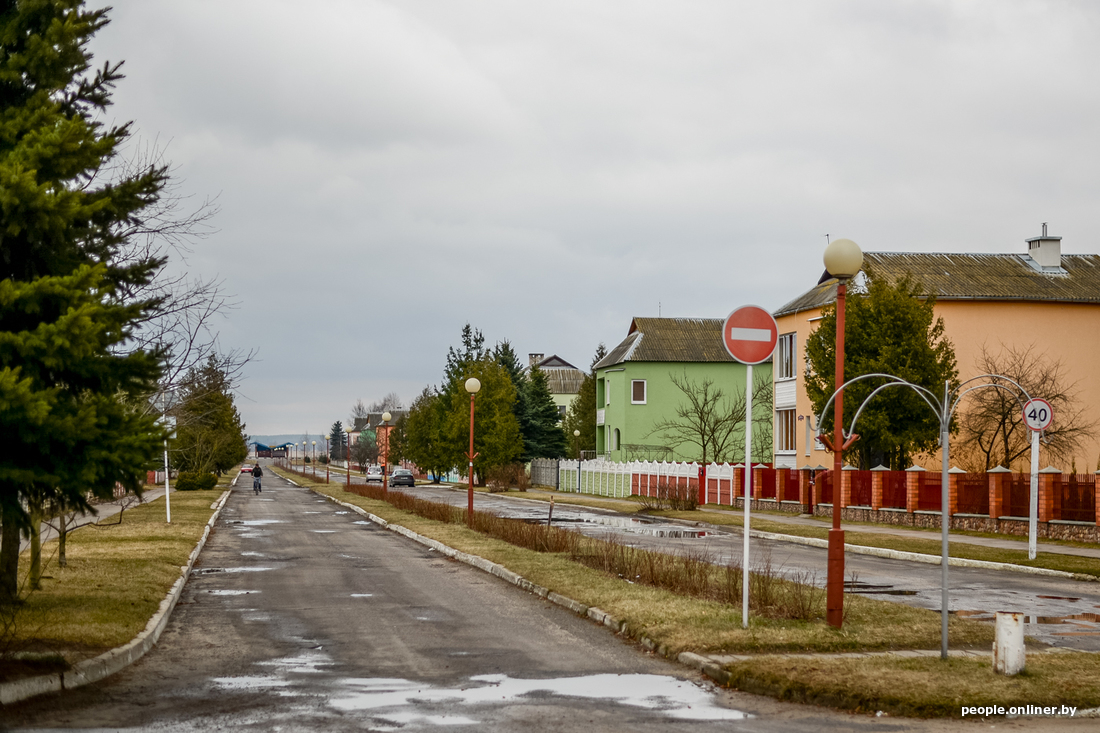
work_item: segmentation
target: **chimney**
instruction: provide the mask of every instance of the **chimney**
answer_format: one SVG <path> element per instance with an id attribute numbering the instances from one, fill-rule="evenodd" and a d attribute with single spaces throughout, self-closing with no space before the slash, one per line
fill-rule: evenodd
<path id="1" fill-rule="evenodd" d="M 1047 235 L 1047 223 L 1043 222 L 1042 227 L 1042 232 L 1041 236 L 1026 240 L 1028 247 L 1028 254 L 1040 268 L 1061 268 L 1060 243 L 1061 237 Z"/>
<path id="2" fill-rule="evenodd" d="M 533 367 L 537 366 L 544 358 L 544 353 L 529 353 L 529 365 Z"/>

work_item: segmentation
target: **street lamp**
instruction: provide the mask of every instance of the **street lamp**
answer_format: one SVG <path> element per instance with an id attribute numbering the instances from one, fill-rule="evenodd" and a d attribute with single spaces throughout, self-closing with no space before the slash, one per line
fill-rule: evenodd
<path id="1" fill-rule="evenodd" d="M 469 443 L 469 451 L 467 455 L 469 463 L 468 508 L 467 524 L 472 526 L 473 522 L 474 500 L 473 480 L 474 472 L 474 459 L 479 455 L 474 452 L 474 428 L 475 398 L 481 387 L 480 381 L 474 376 L 465 381 L 465 390 L 470 393 L 470 420 Z"/>
<path id="2" fill-rule="evenodd" d="M 351 476 L 350 467 L 350 436 L 354 429 L 350 426 L 344 429 L 347 434 L 345 452 L 345 461 L 347 469 L 347 477 L 346 490 L 350 490 L 350 474 Z"/>
<path id="3" fill-rule="evenodd" d="M 330 434 L 326 434 L 325 436 L 326 477 L 325 483 L 328 484 L 329 482 L 329 466 L 331 459 L 331 455 L 329 445 L 330 438 Z"/>
<path id="4" fill-rule="evenodd" d="M 313 477 L 316 478 L 316 441 L 311 441 L 312 451 L 312 460 L 311 458 L 312 465 L 312 469 Z"/>
<path id="5" fill-rule="evenodd" d="M 577 468 L 577 479 L 576 490 L 578 494 L 580 493 L 581 467 L 581 456 L 579 448 L 579 442 L 580 430 L 576 428 L 573 432 L 575 443 L 575 451 L 578 463 Z"/>
<path id="6" fill-rule="evenodd" d="M 832 480 L 832 526 L 828 535 L 827 588 L 827 624 L 840 629 L 843 621 L 844 567 L 844 533 L 841 528 L 843 451 L 855 440 L 855 436 L 845 445 L 843 433 L 843 401 L 844 369 L 845 305 L 846 282 L 856 275 L 862 267 L 863 255 L 858 245 L 850 239 L 839 239 L 831 242 L 826 248 L 823 259 L 827 273 L 837 279 L 835 370 L 836 399 L 834 405 L 834 437 L 831 443 L 826 439 L 822 440 L 834 454 L 834 468 Z"/>
<path id="7" fill-rule="evenodd" d="M 388 482 L 387 469 L 389 441 L 389 431 L 390 427 L 388 423 L 392 417 L 391 413 L 387 411 L 383 413 L 382 418 L 386 428 L 385 433 L 384 450 L 382 460 L 382 464 L 383 486 L 384 494 L 388 493 Z"/>

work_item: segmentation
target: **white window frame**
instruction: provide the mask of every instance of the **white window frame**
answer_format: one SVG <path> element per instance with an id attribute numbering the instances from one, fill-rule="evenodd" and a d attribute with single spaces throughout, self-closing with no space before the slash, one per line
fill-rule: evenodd
<path id="1" fill-rule="evenodd" d="M 779 335 L 777 345 L 775 362 L 776 368 L 776 381 L 783 381 L 797 378 L 797 368 L 796 364 L 797 350 L 797 331 Z"/>
<path id="2" fill-rule="evenodd" d="M 647 404 L 648 391 L 647 380 L 643 379 L 635 379 L 631 381 L 631 404 Z M 635 385 L 641 383 L 643 395 L 641 401 L 634 399 L 634 389 Z"/>
<path id="3" fill-rule="evenodd" d="M 779 409 L 775 411 L 775 433 L 776 447 L 775 454 L 780 455 L 794 455 L 797 451 L 797 409 Z"/>

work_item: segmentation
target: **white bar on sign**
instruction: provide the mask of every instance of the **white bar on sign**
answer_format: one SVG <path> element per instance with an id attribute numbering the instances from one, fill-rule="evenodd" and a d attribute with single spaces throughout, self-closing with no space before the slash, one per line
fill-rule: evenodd
<path id="1" fill-rule="evenodd" d="M 730 340 L 744 341 L 767 342 L 771 341 L 772 333 L 770 329 L 759 329 L 730 327 Z"/>

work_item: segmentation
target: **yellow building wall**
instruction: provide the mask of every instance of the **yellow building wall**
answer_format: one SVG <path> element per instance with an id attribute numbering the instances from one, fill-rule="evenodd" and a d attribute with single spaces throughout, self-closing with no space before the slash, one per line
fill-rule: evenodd
<path id="1" fill-rule="evenodd" d="M 1019 349 L 1034 345 L 1035 353 L 1064 364 L 1067 383 L 1075 382 L 1079 400 L 1095 418 L 1100 416 L 1100 306 L 1082 304 L 989 301 L 938 301 L 935 313 L 944 319 L 946 336 L 954 345 L 960 380 L 979 375 L 978 364 L 983 348 L 996 355 L 1005 345 Z M 811 439 L 807 456 L 805 425 L 812 417 L 812 408 L 805 392 L 804 380 L 806 339 L 817 327 L 821 314 L 817 309 L 776 318 L 780 334 L 797 332 L 797 414 L 805 417 L 797 432 L 797 466 L 832 466 L 832 454 L 816 449 Z M 1078 472 L 1094 472 L 1100 459 L 1100 435 L 1083 441 L 1083 447 L 1075 458 Z M 933 470 L 941 467 L 938 453 L 932 456 L 919 456 L 916 463 Z M 1068 472 L 1072 466 L 1068 463 L 1056 467 Z M 1043 468 L 1051 462 L 1041 457 L 1040 462 Z M 846 410 L 845 425 L 852 412 Z M 965 399 L 959 410 L 965 410 Z"/>

